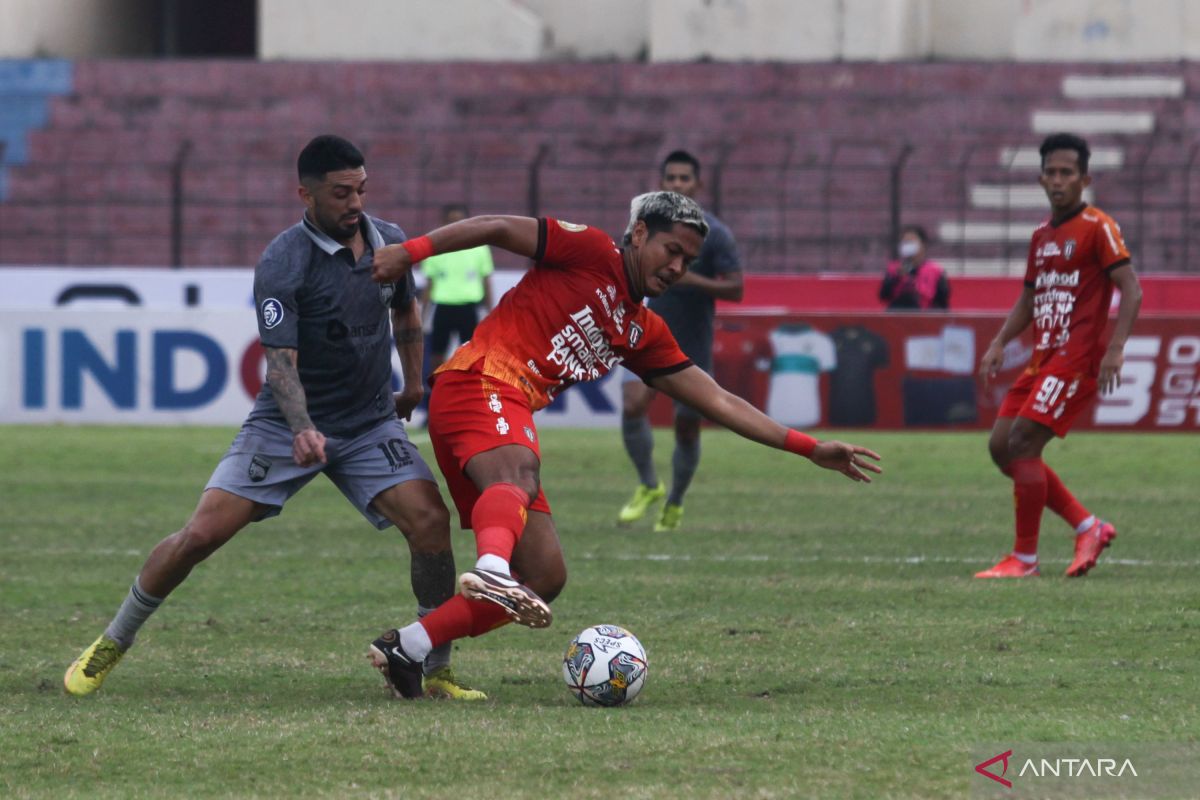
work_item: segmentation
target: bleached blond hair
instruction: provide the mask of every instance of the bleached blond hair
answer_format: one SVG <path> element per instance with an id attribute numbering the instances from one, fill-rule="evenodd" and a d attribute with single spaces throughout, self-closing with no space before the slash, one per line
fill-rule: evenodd
<path id="1" fill-rule="evenodd" d="M 700 205 L 693 200 L 679 193 L 666 191 L 654 191 L 635 196 L 631 202 L 629 222 L 623 237 L 623 243 L 627 245 L 631 242 L 634 227 L 639 220 L 645 223 L 651 234 L 670 229 L 675 223 L 681 223 L 695 228 L 703 237 L 707 235 L 709 228 Z"/>

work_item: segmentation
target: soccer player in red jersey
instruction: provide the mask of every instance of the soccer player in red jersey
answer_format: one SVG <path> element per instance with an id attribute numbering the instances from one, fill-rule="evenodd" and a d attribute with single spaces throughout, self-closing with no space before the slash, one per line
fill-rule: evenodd
<path id="1" fill-rule="evenodd" d="M 1025 577 L 1039 575 L 1037 548 L 1041 515 L 1047 506 L 1076 530 L 1074 557 L 1065 574 L 1070 577 L 1083 576 L 1094 566 L 1101 551 L 1116 537 L 1115 527 L 1091 514 L 1042 460 L 1043 449 L 1054 436 L 1064 437 L 1079 414 L 1092 404 L 1098 389 L 1105 394 L 1120 384 L 1123 350 L 1140 308 L 1141 290 L 1117 224 L 1106 214 L 1082 201 L 1082 192 L 1092 181 L 1087 171 L 1090 152 L 1083 138 L 1062 132 L 1045 138 L 1040 148 L 1042 163 L 1040 182 L 1050 200 L 1052 215 L 1032 235 L 1022 294 L 982 358 L 979 371 L 986 385 L 1003 363 L 1005 345 L 1034 323 L 1034 352 L 1029 365 L 1005 397 L 988 441 L 992 459 L 1014 482 L 1016 537 L 1012 552 L 993 567 L 976 574 L 975 578 Z M 1114 286 L 1121 291 L 1117 322 L 1106 344 L 1104 335 Z"/>
<path id="2" fill-rule="evenodd" d="M 369 656 L 398 697 L 420 697 L 420 666 L 426 650 L 457 638 L 480 635 L 510 620 L 531 627 L 547 627 L 552 620 L 548 604 L 565 586 L 566 568 L 548 502 L 541 489 L 539 441 L 532 414 L 573 383 L 598 379 L 621 362 L 652 386 L 755 442 L 804 455 L 820 466 L 841 472 L 854 481 L 869 481 L 879 455 L 863 447 L 832 441 L 821 442 L 778 424 L 745 401 L 721 388 L 681 351 L 663 320 L 641 302 L 645 296 L 656 297 L 678 281 L 699 252 L 708 228 L 699 205 L 676 192 L 655 192 L 635 197 L 622 248 L 596 228 L 550 219 L 497 216 L 469 218 L 375 254 L 375 280 L 390 281 L 430 254 L 489 244 L 535 260 L 535 265 L 478 326 L 474 335 L 433 375 L 428 427 L 437 457 L 464 527 L 474 529 L 479 561 L 458 580 L 462 592 L 423 618 L 399 630 L 388 630 L 370 646 Z"/>

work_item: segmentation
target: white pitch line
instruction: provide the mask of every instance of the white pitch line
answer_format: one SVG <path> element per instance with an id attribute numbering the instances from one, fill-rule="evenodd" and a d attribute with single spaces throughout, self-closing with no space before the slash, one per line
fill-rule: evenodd
<path id="1" fill-rule="evenodd" d="M 700 562 L 723 563 L 765 563 L 769 562 L 808 563 L 871 564 L 909 566 L 928 564 L 986 565 L 985 560 L 959 557 L 931 556 L 884 557 L 879 556 L 844 557 L 830 556 L 797 556 L 793 557 L 755 554 L 735 556 L 651 553 L 647 554 L 613 554 L 607 552 L 572 554 L 572 558 L 591 561 Z M 19 551 L 22 555 L 59 556 L 128 557 L 141 556 L 146 553 L 142 550 L 99 547 L 95 548 L 63 548 L 29 549 Z M 1099 564 L 1138 567 L 1182 567 L 1193 568 L 1200 567 L 1200 560 L 1166 562 L 1123 558 L 1102 558 Z M 345 559 L 345 551 L 324 551 L 307 554 L 308 558 Z M 278 550 L 261 552 L 257 554 L 273 557 L 295 556 L 293 551 Z M 1068 559 L 1043 559 L 1040 563 L 1062 565 L 1070 563 Z"/>
<path id="2" fill-rule="evenodd" d="M 575 557 L 588 560 L 650 561 L 655 562 L 732 562 L 759 563 L 783 561 L 790 563 L 824 563 L 917 565 L 934 563 L 970 565 L 986 564 L 983 560 L 977 559 L 934 556 L 887 557 L 867 556 L 851 558 L 847 557 L 812 556 L 785 557 L 761 555 L 729 556 L 695 556 L 687 554 L 600 554 L 585 553 Z M 1108 558 L 1102 558 L 1100 564 L 1142 567 L 1200 567 L 1200 561 L 1178 561 L 1167 563 L 1149 560 Z M 1069 559 L 1042 559 L 1041 564 L 1070 564 Z"/>

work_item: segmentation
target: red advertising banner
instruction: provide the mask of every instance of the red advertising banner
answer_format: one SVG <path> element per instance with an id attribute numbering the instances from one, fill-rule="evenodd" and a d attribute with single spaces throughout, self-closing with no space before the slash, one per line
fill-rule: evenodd
<path id="1" fill-rule="evenodd" d="M 1018 338 L 1007 347 L 1003 369 L 987 388 L 975 375 L 980 357 L 1004 320 L 1001 314 L 881 313 L 869 314 L 835 313 L 718 314 L 714 348 L 715 379 L 783 423 L 795 427 L 990 428 L 1005 393 L 1029 360 L 1032 342 Z M 1126 347 L 1121 386 L 1081 416 L 1076 429 L 1200 431 L 1200 316 L 1153 316 L 1140 319 Z M 657 424 L 669 421 L 669 404 L 656 404 L 651 414 Z"/>

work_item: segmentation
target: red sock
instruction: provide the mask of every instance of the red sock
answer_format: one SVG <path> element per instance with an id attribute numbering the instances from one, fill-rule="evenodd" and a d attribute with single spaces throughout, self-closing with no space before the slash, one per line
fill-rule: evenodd
<path id="1" fill-rule="evenodd" d="M 1059 477 L 1048 465 L 1044 465 L 1047 486 L 1046 507 L 1064 519 L 1073 529 L 1077 529 L 1082 522 L 1091 516 L 1091 512 L 1084 507 L 1065 486 Z M 1012 477 L 1011 465 L 1000 470 L 1007 476 Z"/>
<path id="2" fill-rule="evenodd" d="M 425 629 L 434 647 L 456 639 L 479 636 L 508 622 L 508 616 L 502 607 L 491 602 L 468 599 L 460 594 L 455 594 L 451 599 L 420 619 L 420 623 Z"/>
<path id="3" fill-rule="evenodd" d="M 1064 519 L 1073 529 L 1077 529 L 1079 525 L 1092 514 L 1084 507 L 1066 487 L 1054 471 L 1046 465 L 1045 470 L 1047 488 L 1046 507 Z"/>
<path id="4" fill-rule="evenodd" d="M 527 517 L 527 509 L 531 502 L 529 495 L 512 483 L 496 483 L 487 487 L 476 502 L 471 513 L 471 524 L 475 533 L 478 555 L 494 554 L 508 562 L 525 526 Z"/>
<path id="5" fill-rule="evenodd" d="M 1013 552 L 1026 555 L 1036 555 L 1041 517 L 1047 501 L 1047 485 L 1046 468 L 1040 457 L 1013 460 L 1010 465 L 1011 473 L 1014 483 L 1014 494 L 1016 525 L 1016 534 Z"/>

